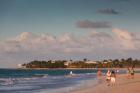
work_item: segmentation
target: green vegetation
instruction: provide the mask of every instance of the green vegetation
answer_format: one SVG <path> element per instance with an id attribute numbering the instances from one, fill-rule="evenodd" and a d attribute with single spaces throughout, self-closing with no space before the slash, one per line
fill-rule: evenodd
<path id="1" fill-rule="evenodd" d="M 32 61 L 26 64 L 23 64 L 21 65 L 27 68 L 109 68 L 116 67 L 118 68 L 129 67 L 127 66 L 132 67 L 140 67 L 140 60 L 136 59 L 134 60 L 131 58 L 127 58 L 129 59 L 120 59 L 122 60 L 117 59 L 113 60 L 109 59 L 110 60 L 97 61 L 92 63 L 88 63 L 88 60 L 86 59 L 81 60 L 83 61 L 71 61 L 73 60 L 68 61 L 64 60 L 60 60 L 52 61 L 53 60 L 45 61 L 36 61 L 38 60 Z"/>
<path id="2" fill-rule="evenodd" d="M 56 60 L 58 61 L 52 62 L 51 60 L 47 61 L 40 61 L 34 60 L 36 61 L 32 61 L 29 63 L 21 65 L 24 66 L 27 68 L 65 68 L 67 67 L 63 64 L 67 61 Z"/>

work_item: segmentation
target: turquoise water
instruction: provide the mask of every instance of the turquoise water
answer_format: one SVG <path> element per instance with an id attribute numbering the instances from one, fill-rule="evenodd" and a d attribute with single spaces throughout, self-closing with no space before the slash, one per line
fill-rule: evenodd
<path id="1" fill-rule="evenodd" d="M 81 85 L 83 81 L 90 80 L 95 80 L 93 83 L 96 83 L 96 75 L 97 70 L 93 69 L 82 69 L 76 70 L 61 69 L 38 70 L 33 70 L 15 69 L 0 69 L 0 93 L 64 93 L 69 91 Z M 70 76 L 69 74 L 71 70 L 74 74 L 74 76 Z M 107 71 L 105 69 L 101 71 L 104 73 Z"/>
<path id="2" fill-rule="evenodd" d="M 45 75 L 54 76 L 59 76 L 68 75 L 70 72 L 71 71 L 76 74 L 80 74 L 91 73 L 96 73 L 96 70 L 92 69 L 86 69 L 80 70 L 82 69 L 75 70 L 77 69 L 73 70 L 75 69 L 71 70 L 69 69 L 56 69 L 42 70 L 32 70 L 26 69 L 28 70 L 24 69 L 0 69 L 0 78 L 7 78 L 11 77 L 9 78 L 13 77 L 13 78 L 17 77 L 21 78 L 19 77 L 28 77 L 39 76 L 43 75 L 41 76 Z M 101 70 L 104 72 L 105 72 L 105 70 Z"/>

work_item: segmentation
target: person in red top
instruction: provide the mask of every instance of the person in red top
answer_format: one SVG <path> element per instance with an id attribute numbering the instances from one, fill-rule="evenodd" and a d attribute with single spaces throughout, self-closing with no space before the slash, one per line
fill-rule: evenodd
<path id="1" fill-rule="evenodd" d="M 101 79 L 102 73 L 100 69 L 98 69 L 97 74 L 98 83 L 101 83 L 102 81 L 102 77 Z"/>
<path id="2" fill-rule="evenodd" d="M 97 77 L 103 76 L 102 75 L 102 73 L 100 69 L 98 69 L 97 73 Z"/>

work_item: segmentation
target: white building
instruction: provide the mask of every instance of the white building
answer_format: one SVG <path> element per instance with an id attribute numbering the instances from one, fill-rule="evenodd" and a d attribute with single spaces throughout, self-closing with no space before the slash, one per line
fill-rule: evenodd
<path id="1" fill-rule="evenodd" d="M 95 61 L 87 61 L 84 63 L 91 64 L 97 64 L 97 62 Z"/>
<path id="2" fill-rule="evenodd" d="M 17 68 L 26 68 L 26 66 L 24 66 L 21 64 L 16 65 L 19 67 Z"/>
<path id="3" fill-rule="evenodd" d="M 72 63 L 74 63 L 72 61 L 68 61 L 63 63 L 65 64 L 63 65 L 67 66 Z"/>

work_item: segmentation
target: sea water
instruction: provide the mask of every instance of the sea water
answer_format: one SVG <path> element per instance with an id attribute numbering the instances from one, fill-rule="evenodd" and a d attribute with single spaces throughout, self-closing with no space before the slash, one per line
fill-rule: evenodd
<path id="1" fill-rule="evenodd" d="M 0 69 L 0 93 L 65 93 L 73 90 L 84 85 L 85 82 L 89 82 L 89 80 L 93 80 L 92 84 L 93 83 L 96 84 L 96 74 L 97 70 L 95 69 L 78 69 L 74 70 L 66 69 L 54 69 L 38 70 L 20 69 Z M 73 76 L 69 75 L 71 71 L 75 74 Z M 107 71 L 106 70 L 102 70 L 103 73 Z"/>

